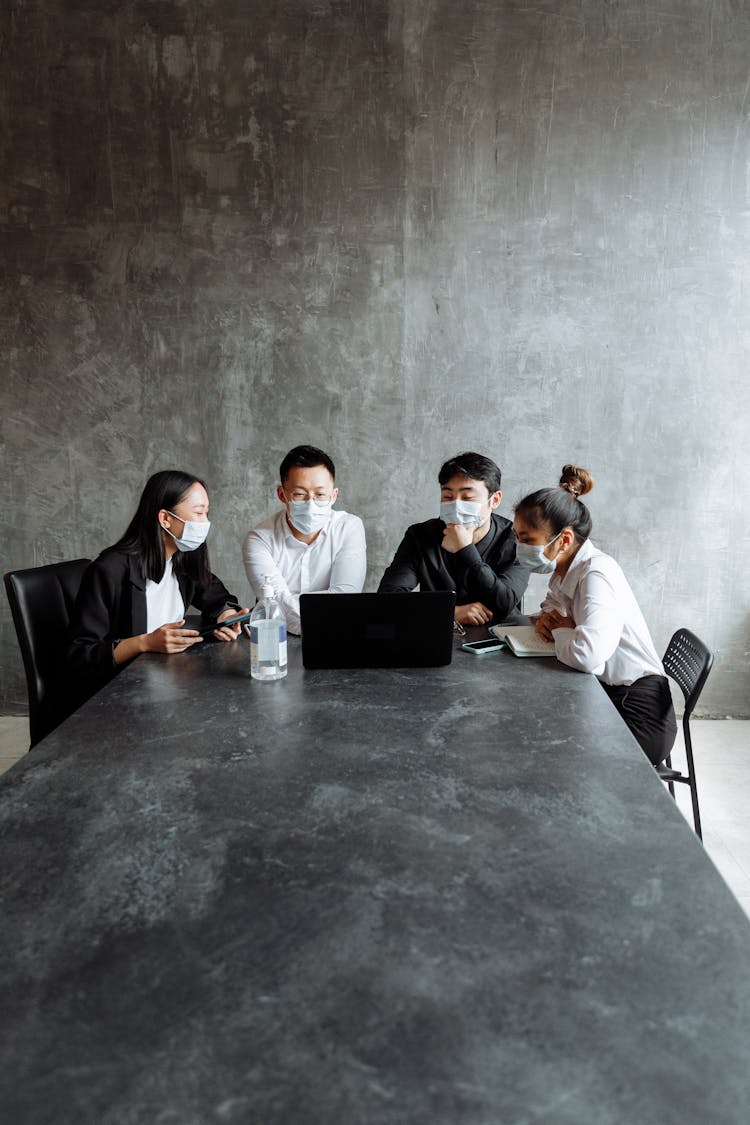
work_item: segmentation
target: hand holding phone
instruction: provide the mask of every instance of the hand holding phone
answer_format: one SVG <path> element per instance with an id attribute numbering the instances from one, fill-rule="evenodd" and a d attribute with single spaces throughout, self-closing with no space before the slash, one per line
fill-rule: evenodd
<path id="1" fill-rule="evenodd" d="M 202 636 L 210 635 L 217 629 L 243 623 L 249 621 L 251 615 L 251 611 L 216 622 L 207 626 L 202 626 L 196 631 Z"/>

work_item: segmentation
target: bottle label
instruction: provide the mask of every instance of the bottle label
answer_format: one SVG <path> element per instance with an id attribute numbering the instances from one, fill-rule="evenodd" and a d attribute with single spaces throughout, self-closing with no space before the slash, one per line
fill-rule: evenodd
<path id="1" fill-rule="evenodd" d="M 257 646 L 257 660 L 264 662 L 270 661 L 275 662 L 280 660 L 280 642 L 283 636 L 284 648 L 286 650 L 286 627 L 273 620 L 268 621 L 259 621 L 251 625 L 251 646 Z"/>

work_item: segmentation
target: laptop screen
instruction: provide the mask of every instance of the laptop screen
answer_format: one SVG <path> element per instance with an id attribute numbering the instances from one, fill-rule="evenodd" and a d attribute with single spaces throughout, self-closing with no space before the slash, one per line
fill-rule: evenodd
<path id="1" fill-rule="evenodd" d="M 452 660 L 455 595 L 451 590 L 438 592 L 334 594 L 323 593 L 301 594 L 300 611 L 302 629 L 302 659 L 305 668 L 427 667 L 449 664 Z"/>

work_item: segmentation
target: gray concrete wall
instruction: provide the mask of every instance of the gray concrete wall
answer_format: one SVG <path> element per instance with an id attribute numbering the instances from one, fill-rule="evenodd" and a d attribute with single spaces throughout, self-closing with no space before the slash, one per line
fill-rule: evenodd
<path id="1" fill-rule="evenodd" d="M 6 170 L 0 185 L 0 324 L 3 388 L 4 569 L 96 553 L 121 533 L 148 473 L 174 464 L 206 477 L 212 498 L 214 568 L 241 594 L 247 590 L 238 547 L 244 531 L 272 510 L 278 462 L 289 446 L 305 440 L 328 448 L 339 466 L 342 505 L 366 520 L 372 589 L 408 522 L 435 514 L 437 469 L 443 458 L 469 446 L 493 455 L 505 470 L 506 512 L 527 489 L 555 483 L 563 461 L 573 460 L 594 472 L 594 539 L 622 561 L 661 649 L 676 626 L 687 623 L 716 648 L 719 662 L 704 696 L 703 713 L 748 716 L 748 400 L 750 12 L 744 4 L 695 0 L 539 0 L 367 0 L 6 0 L 0 15 L 0 146 Z M 3 602 L 1 710 L 22 708 L 26 696 L 12 628 Z"/>

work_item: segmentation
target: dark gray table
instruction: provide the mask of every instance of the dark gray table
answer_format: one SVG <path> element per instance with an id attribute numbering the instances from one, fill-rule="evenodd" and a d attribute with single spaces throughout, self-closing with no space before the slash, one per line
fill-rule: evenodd
<path id="1" fill-rule="evenodd" d="M 750 1117 L 750 926 L 595 680 L 549 661 L 456 653 L 452 666 L 432 670 L 304 673 L 293 640 L 290 676 L 275 685 L 251 682 L 245 641 L 232 646 L 209 645 L 177 657 L 142 657 L 3 778 L 0 787 L 2 930 L 0 1120 L 10 1123 L 398 1123 L 740 1123 Z"/>

